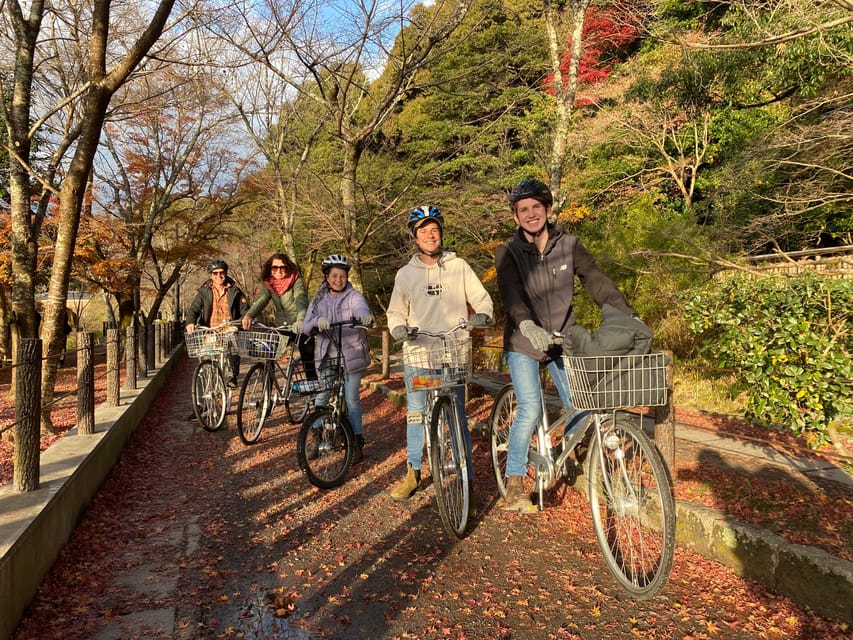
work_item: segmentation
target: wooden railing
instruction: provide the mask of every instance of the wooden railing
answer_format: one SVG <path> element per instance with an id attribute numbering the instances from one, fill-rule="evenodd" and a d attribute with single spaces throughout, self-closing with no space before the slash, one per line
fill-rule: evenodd
<path id="1" fill-rule="evenodd" d="M 37 490 L 39 486 L 40 429 L 42 406 L 42 341 L 36 338 L 19 340 L 15 382 L 15 410 L 13 423 L 0 428 L 0 432 L 14 429 L 15 452 L 13 463 L 13 477 L 14 489 L 20 492 Z M 136 390 L 139 376 L 144 377 L 166 361 L 174 348 L 183 341 L 183 328 L 176 324 L 159 323 L 142 327 L 138 333 L 135 327 L 127 328 L 124 352 L 126 373 L 125 390 Z M 94 434 L 95 418 L 95 340 L 92 332 L 77 332 L 77 387 L 70 393 L 77 395 L 76 420 L 78 435 Z M 106 331 L 106 406 L 119 406 L 121 399 L 120 371 L 121 367 L 121 353 L 120 330 L 109 327 Z"/>

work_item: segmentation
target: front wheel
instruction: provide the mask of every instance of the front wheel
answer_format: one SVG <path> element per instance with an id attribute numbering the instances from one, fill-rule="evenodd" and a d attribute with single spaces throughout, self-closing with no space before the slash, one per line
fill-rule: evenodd
<path id="1" fill-rule="evenodd" d="M 344 481 L 352 463 L 355 436 L 347 418 L 334 412 L 330 407 L 323 406 L 317 409 L 304 420 L 297 437 L 297 459 L 299 466 L 313 485 L 323 489 L 328 489 L 341 485 Z"/>
<path id="2" fill-rule="evenodd" d="M 610 417 L 602 422 L 598 438 L 594 436 L 589 455 L 588 486 L 594 529 L 608 569 L 626 591 L 638 599 L 652 598 L 665 586 L 672 566 L 675 543 L 675 505 L 667 469 L 659 453 L 641 427 L 625 417 Z"/>
<path id="3" fill-rule="evenodd" d="M 272 382 L 269 367 L 262 363 L 257 363 L 251 367 L 244 380 L 240 390 L 237 419 L 238 434 L 243 443 L 247 445 L 254 444 L 259 438 L 264 424 L 272 411 L 272 396 L 271 392 Z"/>
<path id="4" fill-rule="evenodd" d="M 465 536 L 469 519 L 471 499 L 471 485 L 464 440 L 454 402 L 448 397 L 440 397 L 434 405 L 430 426 L 431 470 L 439 512 L 445 529 L 458 539 Z"/>
<path id="5" fill-rule="evenodd" d="M 193 409 L 196 417 L 205 430 L 213 432 L 218 430 L 225 424 L 228 397 L 224 379 L 221 369 L 215 362 L 208 360 L 202 360 L 197 364 L 193 377 L 192 395 Z"/>

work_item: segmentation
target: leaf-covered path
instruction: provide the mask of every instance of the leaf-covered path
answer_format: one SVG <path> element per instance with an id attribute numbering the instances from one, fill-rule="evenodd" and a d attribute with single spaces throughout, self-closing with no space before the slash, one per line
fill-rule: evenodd
<path id="1" fill-rule="evenodd" d="M 661 596 L 639 604 L 624 596 L 607 575 L 592 533 L 588 508 L 579 494 L 566 490 L 561 502 L 534 516 L 507 515 L 490 506 L 497 497 L 485 441 L 475 439 L 475 460 L 480 498 L 489 506 L 467 540 L 451 541 L 441 528 L 429 488 L 404 505 L 393 502 L 385 492 L 403 473 L 404 411 L 376 392 L 364 390 L 366 457 L 343 487 L 325 493 L 312 487 L 299 472 L 295 459 L 295 430 L 279 413 L 256 446 L 243 446 L 231 425 L 212 435 L 185 418 L 190 412 L 188 388 L 192 362 L 184 360 L 176 369 L 167 391 L 158 398 L 47 578 L 17 632 L 15 638 L 263 638 L 287 640 L 322 638 L 512 638 L 519 639 L 578 638 L 762 638 L 837 639 L 849 637 L 842 625 L 821 618 L 695 554 L 679 548 L 670 582 Z"/>

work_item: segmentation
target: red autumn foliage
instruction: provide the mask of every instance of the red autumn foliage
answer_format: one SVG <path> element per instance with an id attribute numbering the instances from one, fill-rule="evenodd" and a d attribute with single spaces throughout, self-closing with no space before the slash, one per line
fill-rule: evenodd
<path id="1" fill-rule="evenodd" d="M 586 11 L 582 39 L 583 44 L 581 57 L 578 63 L 578 82 L 580 87 L 591 88 L 607 79 L 612 73 L 614 65 L 625 58 L 632 45 L 638 40 L 640 33 L 638 26 L 630 20 L 626 13 L 618 8 L 605 8 L 591 7 Z M 562 55 L 560 68 L 564 78 L 568 75 L 572 60 L 572 41 L 570 37 Z M 554 94 L 554 74 L 547 76 L 544 83 L 545 89 L 548 93 Z M 593 97 L 577 95 L 576 106 L 585 106 L 593 102 Z"/>

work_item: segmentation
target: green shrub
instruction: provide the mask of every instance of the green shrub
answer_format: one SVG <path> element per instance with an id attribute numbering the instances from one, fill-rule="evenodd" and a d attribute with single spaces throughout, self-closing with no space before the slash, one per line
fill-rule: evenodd
<path id="1" fill-rule="evenodd" d="M 732 392 L 744 391 L 748 396 L 747 416 L 766 423 L 781 424 L 801 436 L 814 448 L 829 441 L 829 425 L 853 414 L 851 383 L 853 379 L 853 280 L 828 279 L 808 274 L 792 278 L 769 278 L 755 279 L 744 276 L 733 276 L 688 296 L 685 307 L 691 332 L 700 338 L 703 356 L 718 366 L 733 369 L 739 387 Z"/>

